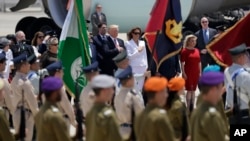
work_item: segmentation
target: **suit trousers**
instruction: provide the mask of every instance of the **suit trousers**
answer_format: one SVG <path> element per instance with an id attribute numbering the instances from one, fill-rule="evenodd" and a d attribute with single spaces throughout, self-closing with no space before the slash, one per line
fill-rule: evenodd
<path id="1" fill-rule="evenodd" d="M 25 111 L 25 122 L 26 132 L 26 136 L 25 141 L 32 141 L 33 134 L 34 124 L 34 117 L 33 117 L 31 112 Z M 17 133 L 19 132 L 20 125 L 21 113 L 21 109 L 17 109 L 14 113 L 13 118 L 13 122 L 16 134 Z"/>

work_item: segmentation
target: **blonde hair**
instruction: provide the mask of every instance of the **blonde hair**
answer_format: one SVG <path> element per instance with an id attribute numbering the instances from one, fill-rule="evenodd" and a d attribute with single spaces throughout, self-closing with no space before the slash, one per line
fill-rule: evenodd
<path id="1" fill-rule="evenodd" d="M 111 26 L 110 24 L 109 29 L 113 29 L 114 28 L 118 29 L 119 27 L 119 26 L 114 24 L 112 25 Z"/>
<path id="2" fill-rule="evenodd" d="M 195 35 L 191 34 L 192 35 L 187 35 L 184 40 L 183 45 L 183 47 L 187 47 L 189 41 L 193 38 L 196 40 L 197 38 Z"/>

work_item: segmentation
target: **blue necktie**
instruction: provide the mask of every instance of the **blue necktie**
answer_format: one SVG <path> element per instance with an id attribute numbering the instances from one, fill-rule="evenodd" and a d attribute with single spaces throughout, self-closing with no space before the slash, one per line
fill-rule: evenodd
<path id="1" fill-rule="evenodd" d="M 203 32 L 204 43 L 207 44 L 209 40 L 208 36 L 207 35 L 207 30 L 206 28 Z"/>

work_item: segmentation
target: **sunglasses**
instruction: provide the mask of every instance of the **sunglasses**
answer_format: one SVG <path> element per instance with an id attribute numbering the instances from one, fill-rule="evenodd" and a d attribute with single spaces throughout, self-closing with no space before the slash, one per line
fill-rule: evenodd
<path id="1" fill-rule="evenodd" d="M 58 44 L 50 44 L 53 46 L 58 46 Z"/>
<path id="2" fill-rule="evenodd" d="M 133 32 L 133 34 L 138 35 L 142 34 L 139 32 Z"/>
<path id="3" fill-rule="evenodd" d="M 202 23 L 208 23 L 208 21 L 202 21 Z"/>
<path id="4" fill-rule="evenodd" d="M 44 38 L 44 36 L 38 36 L 39 40 L 40 39 Z"/>

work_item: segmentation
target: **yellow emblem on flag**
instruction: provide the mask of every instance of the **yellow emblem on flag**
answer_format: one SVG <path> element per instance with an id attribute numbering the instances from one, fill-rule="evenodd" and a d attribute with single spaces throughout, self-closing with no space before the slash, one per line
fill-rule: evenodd
<path id="1" fill-rule="evenodd" d="M 165 32 L 168 37 L 176 44 L 181 42 L 182 36 L 182 22 L 180 22 L 177 24 L 176 20 L 169 20 L 165 22 L 166 28 Z"/>

